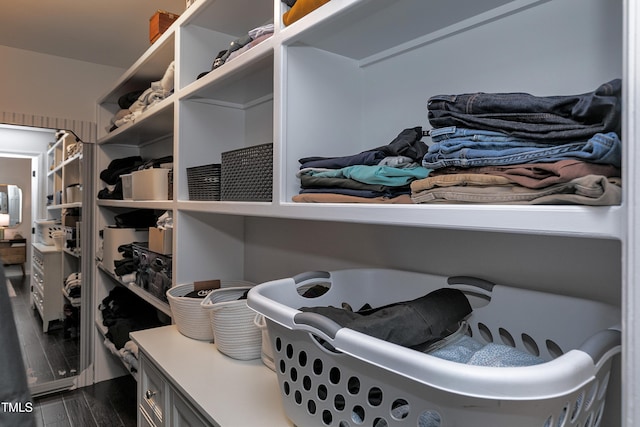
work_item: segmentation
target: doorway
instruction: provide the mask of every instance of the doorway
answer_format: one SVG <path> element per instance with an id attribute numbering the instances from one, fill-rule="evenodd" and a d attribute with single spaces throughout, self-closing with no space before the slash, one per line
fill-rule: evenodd
<path id="1" fill-rule="evenodd" d="M 91 381 L 93 377 L 86 372 L 89 365 L 89 351 L 81 344 L 90 342 L 83 330 L 91 329 L 82 327 L 83 321 L 77 306 L 70 304 L 63 294 L 64 277 L 47 289 L 54 292 L 53 299 L 59 298 L 59 315 L 52 319 L 45 318 L 41 307 L 36 306 L 34 286 L 37 272 L 32 261 L 43 252 L 50 252 L 33 244 L 38 241 L 33 225 L 35 220 L 59 217 L 60 213 L 47 206 L 47 184 L 52 168 L 48 163 L 48 153 L 55 143 L 58 129 L 35 128 L 27 126 L 5 125 L 0 124 L 0 183 L 22 177 L 20 185 L 23 191 L 22 204 L 23 220 L 19 226 L 4 230 L 6 240 L 21 236 L 26 239 L 26 266 L 24 276 L 20 267 L 11 265 L 5 266 L 5 270 L 15 322 L 18 330 L 22 356 L 31 393 L 33 397 L 82 386 Z M 81 302 L 89 301 L 88 296 L 81 296 Z M 63 260 L 61 252 L 59 260 L 61 265 Z"/>

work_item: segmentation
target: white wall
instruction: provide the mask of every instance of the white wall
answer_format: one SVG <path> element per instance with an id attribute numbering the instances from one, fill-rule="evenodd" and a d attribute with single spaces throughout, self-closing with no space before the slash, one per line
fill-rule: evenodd
<path id="1" fill-rule="evenodd" d="M 5 237 L 12 237 L 17 231 L 31 243 L 32 241 L 31 229 L 34 219 L 45 218 L 47 214 L 44 204 L 46 188 L 45 181 L 46 175 L 45 154 L 49 144 L 56 141 L 54 131 L 37 130 L 21 127 L 0 127 L 0 183 L 15 184 L 23 190 L 23 220 L 20 226 L 5 232 Z M 31 173 L 33 169 L 38 173 L 34 179 Z M 32 188 L 38 188 L 38 192 L 32 192 Z M 30 259 L 30 251 L 28 250 L 28 259 Z"/>
<path id="2" fill-rule="evenodd" d="M 0 157 L 0 183 L 16 185 L 22 189 L 22 222 L 18 227 L 5 230 L 5 238 L 11 238 L 14 234 L 19 233 L 30 241 L 31 217 L 31 158 L 14 158 Z"/>
<path id="3" fill-rule="evenodd" d="M 111 85 L 124 73 L 124 69 L 106 66 L 2 46 L 0 46 L 0 103 L 0 111 L 36 115 L 48 117 L 90 121 L 95 122 L 95 101 L 106 92 Z"/>

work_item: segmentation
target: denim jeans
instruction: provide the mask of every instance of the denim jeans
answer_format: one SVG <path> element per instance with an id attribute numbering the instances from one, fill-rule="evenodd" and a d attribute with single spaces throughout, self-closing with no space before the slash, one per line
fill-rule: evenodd
<path id="1" fill-rule="evenodd" d="M 621 115 L 621 79 L 616 79 L 599 86 L 595 91 L 577 95 L 540 97 L 525 93 L 475 93 L 452 95 L 435 95 L 428 100 L 428 116 L 430 124 L 435 128 L 457 126 L 474 129 L 483 129 L 502 132 L 514 137 L 552 142 L 571 140 L 585 140 L 597 133 L 616 132 L 620 135 Z"/>
<path id="2" fill-rule="evenodd" d="M 464 128 L 457 126 L 430 129 L 429 134 L 432 141 L 442 143 L 465 142 L 469 141 L 476 143 L 517 143 L 521 145 L 528 144 L 537 144 L 540 146 L 547 146 L 550 144 L 544 142 L 515 137 L 502 132 L 483 129 L 474 129 Z"/>
<path id="3" fill-rule="evenodd" d="M 429 146 L 429 152 L 424 156 L 422 164 L 425 168 L 436 169 L 452 166 L 468 168 L 473 167 L 493 165 L 508 165 L 541 162 L 553 162 L 561 160 L 573 159 L 603 164 L 609 164 L 620 168 L 621 162 L 621 143 L 615 132 L 593 135 L 587 142 L 574 142 L 558 145 L 543 144 L 532 142 L 523 143 L 510 141 L 502 142 L 478 142 L 470 140 L 449 140 Z"/>

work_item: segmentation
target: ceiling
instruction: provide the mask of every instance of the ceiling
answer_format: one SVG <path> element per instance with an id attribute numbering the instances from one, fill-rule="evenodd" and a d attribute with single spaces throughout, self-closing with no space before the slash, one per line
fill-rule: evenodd
<path id="1" fill-rule="evenodd" d="M 111 0 L 107 1 L 95 0 L 24 0 L 16 1 L 2 0 L 3 6 L 0 15 L 0 45 L 57 56 L 122 68 L 128 68 L 149 48 L 149 18 L 158 10 L 181 14 L 185 8 L 185 0 Z"/>

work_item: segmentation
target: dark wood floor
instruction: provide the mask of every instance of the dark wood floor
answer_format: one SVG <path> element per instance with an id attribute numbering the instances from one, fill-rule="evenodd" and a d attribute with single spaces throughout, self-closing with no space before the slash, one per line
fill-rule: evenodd
<path id="1" fill-rule="evenodd" d="M 42 333 L 42 321 L 40 315 L 30 304 L 30 275 L 23 276 L 20 268 L 9 267 L 6 272 L 7 277 L 13 286 L 16 296 L 11 298 L 13 313 L 22 349 L 22 354 L 27 370 L 29 384 L 38 384 L 77 375 L 79 361 L 79 332 L 77 328 L 71 326 L 71 316 L 67 322 L 51 322 L 48 333 Z"/>
<path id="2" fill-rule="evenodd" d="M 5 272 L 16 294 L 11 300 L 29 383 L 34 385 L 76 375 L 79 361 L 79 331 L 69 327 L 73 323 L 67 322 L 51 323 L 48 333 L 42 333 L 42 321 L 37 310 L 30 307 L 30 275 L 23 276 L 20 268 L 8 267 Z M 136 381 L 131 375 L 122 377 L 73 390 L 41 396 L 34 399 L 34 413 L 38 427 L 136 427 Z"/>
<path id="3" fill-rule="evenodd" d="M 136 381 L 131 375 L 122 377 L 54 395 L 45 396 L 34 399 L 34 413 L 38 427 L 136 427 Z"/>

